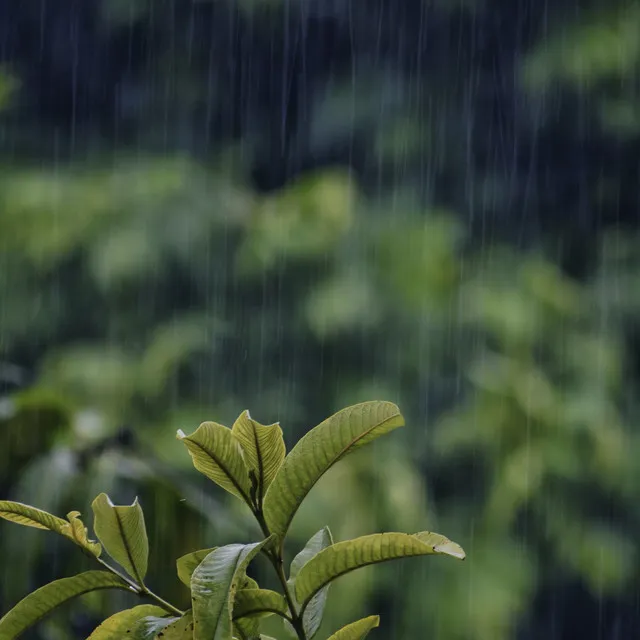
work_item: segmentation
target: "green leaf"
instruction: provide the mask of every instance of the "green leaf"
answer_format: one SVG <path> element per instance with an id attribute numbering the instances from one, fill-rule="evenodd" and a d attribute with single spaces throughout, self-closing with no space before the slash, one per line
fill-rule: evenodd
<path id="1" fill-rule="evenodd" d="M 191 586 L 194 621 L 194 640 L 228 640 L 232 631 L 232 614 L 236 591 L 249 563 L 255 556 L 270 540 L 269 538 L 261 542 L 247 545 L 233 544 L 217 548 L 204 558 L 192 575 Z"/>
<path id="2" fill-rule="evenodd" d="M 332 536 L 328 527 L 324 527 L 309 539 L 302 551 L 297 554 L 291 562 L 289 582 L 293 582 L 302 567 L 312 558 L 324 549 L 333 544 Z"/>
<path id="3" fill-rule="evenodd" d="M 246 617 L 239 619 L 233 621 L 233 633 L 238 635 L 242 640 L 256 640 L 260 634 L 260 619 L 256 616 L 251 617 Z"/>
<path id="4" fill-rule="evenodd" d="M 264 515 L 270 531 L 283 539 L 295 514 L 303 500 L 322 475 L 336 462 L 360 447 L 404 424 L 404 420 L 396 405 L 388 402 L 374 401 L 356 405 L 342 410 L 326 420 L 306 434 L 289 453 L 266 494 L 264 502 Z"/>
<path id="5" fill-rule="evenodd" d="M 271 590 L 259 589 L 242 589 L 237 591 L 233 608 L 233 619 L 236 620 L 248 616 L 254 616 L 262 614 L 267 615 L 269 614 L 288 615 L 288 606 L 285 598 L 281 594 Z"/>
<path id="6" fill-rule="evenodd" d="M 239 589 L 256 589 L 260 588 L 257 582 L 253 579 L 245 575 L 244 575 L 239 582 Z"/>
<path id="7" fill-rule="evenodd" d="M 101 555 L 102 547 L 100 543 L 88 539 L 88 530 L 80 518 L 80 512 L 76 511 L 72 511 L 67 514 L 68 523 L 65 523 L 61 533 L 75 542 L 79 546 L 86 550 L 93 556 L 98 557 Z"/>
<path id="8" fill-rule="evenodd" d="M 232 432 L 241 445 L 249 472 L 253 472 L 255 480 L 256 502 L 257 507 L 261 506 L 266 491 L 275 477 L 285 458 L 286 450 L 281 427 L 278 423 L 270 425 L 262 425 L 251 418 L 248 409 L 239 416 L 233 426 Z"/>
<path id="9" fill-rule="evenodd" d="M 133 623 L 130 628 L 126 630 L 124 637 L 130 640 L 153 640 L 160 635 L 162 639 L 164 631 L 167 627 L 180 620 L 180 617 L 167 617 L 165 612 L 165 617 L 151 616 L 147 616 Z"/>
<path id="10" fill-rule="evenodd" d="M 234 619 L 233 622 L 234 632 L 243 640 L 254 640 L 259 637 L 260 625 L 259 615 L 250 617 L 244 617 L 241 619 Z M 244 570 L 238 576 L 238 588 L 232 611 L 232 618 L 234 618 L 234 614 L 238 595 L 243 590 L 251 590 L 260 588 L 257 582 L 251 578 L 247 576 Z"/>
<path id="11" fill-rule="evenodd" d="M 206 556 L 218 547 L 213 548 L 198 550 L 184 555 L 177 559 L 176 564 L 178 577 L 186 586 L 191 587 L 191 578 L 194 571 Z"/>
<path id="12" fill-rule="evenodd" d="M 193 614 L 191 610 L 189 610 L 182 616 L 176 619 L 170 624 L 163 629 L 161 633 L 156 636 L 159 640 L 191 640 L 193 637 L 194 622 L 193 624 Z"/>
<path id="13" fill-rule="evenodd" d="M 330 636 L 329 640 L 361 640 L 365 638 L 372 629 L 379 626 L 379 616 L 375 615 L 364 618 L 349 624 L 345 626 L 335 633 Z"/>
<path id="14" fill-rule="evenodd" d="M 14 523 L 43 530 L 48 530 L 65 536 L 94 556 L 99 557 L 101 553 L 101 545 L 88 539 L 88 531 L 80 519 L 80 512 L 72 511 L 67 516 L 67 521 L 45 511 L 21 503 L 9 501 L 0 501 L 0 517 Z"/>
<path id="15" fill-rule="evenodd" d="M 0 620 L 0 638 L 13 640 L 18 637 L 27 629 L 36 623 L 60 605 L 78 596 L 100 589 L 115 588 L 130 590 L 130 586 L 119 577 L 111 573 L 103 571 L 90 571 L 73 576 L 54 581 L 36 590 L 23 599 Z"/>
<path id="16" fill-rule="evenodd" d="M 124 637 L 127 632 L 136 621 L 148 616 L 161 616 L 164 612 L 162 609 L 154 605 L 140 605 L 117 613 L 111 616 L 101 623 L 92 633 L 87 640 L 119 640 Z"/>
<path id="17" fill-rule="evenodd" d="M 224 489 L 243 500 L 251 506 L 251 485 L 247 468 L 244 461 L 240 443 L 229 428 L 214 422 L 205 422 L 190 436 L 186 436 L 180 429 L 176 435 L 186 446 L 192 458 L 195 468 Z"/>
<path id="18" fill-rule="evenodd" d="M 295 579 L 302 567 L 318 553 L 333 544 L 333 540 L 330 531 L 328 527 L 324 527 L 313 536 L 307 543 L 302 551 L 296 555 L 291 564 L 290 573 L 290 578 L 287 583 L 295 594 Z M 304 611 L 303 616 L 303 627 L 308 638 L 312 638 L 318 630 L 321 624 L 330 584 L 327 584 L 314 595 Z"/>
<path id="19" fill-rule="evenodd" d="M 362 567 L 394 559 L 425 555 L 449 555 L 463 560 L 466 555 L 460 546 L 439 534 L 428 532 L 422 532 L 417 534 L 391 533 L 373 534 L 334 544 L 320 552 L 302 567 L 295 581 L 295 595 L 303 610 L 318 591 L 333 580 L 349 572 Z"/>
<path id="20" fill-rule="evenodd" d="M 0 501 L 0 517 L 9 521 L 25 526 L 61 533 L 68 522 L 45 511 L 21 503 L 9 501 Z"/>
<path id="21" fill-rule="evenodd" d="M 143 511 L 137 499 L 129 506 L 115 506 L 107 495 L 102 493 L 93 501 L 92 506 L 94 513 L 94 530 L 109 555 L 121 565 L 138 583 L 142 585 L 147 571 L 149 547 Z"/>

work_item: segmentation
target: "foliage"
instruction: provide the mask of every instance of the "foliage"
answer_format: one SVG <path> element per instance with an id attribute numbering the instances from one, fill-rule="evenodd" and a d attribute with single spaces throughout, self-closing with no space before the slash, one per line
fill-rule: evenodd
<path id="1" fill-rule="evenodd" d="M 189 606 L 181 580 L 172 580 L 171 559 L 216 542 L 220 547 L 239 539 L 250 525 L 229 492 L 208 497 L 171 434 L 184 424 L 200 424 L 211 412 L 228 425 L 249 402 L 268 424 L 279 417 L 292 441 L 303 435 L 305 420 L 370 397 L 388 397 L 404 407 L 409 425 L 387 449 L 365 448 L 322 479 L 302 504 L 287 539 L 291 555 L 328 522 L 338 541 L 392 528 L 416 532 L 426 520 L 471 544 L 473 562 L 458 568 L 435 562 L 426 576 L 409 562 L 396 565 L 408 590 L 395 593 L 397 575 L 382 565 L 375 573 L 353 572 L 331 586 L 332 604 L 318 633 L 322 637 L 371 609 L 381 612 L 381 635 L 444 640 L 633 637 L 639 634 L 635 594 L 640 568 L 635 542 L 640 518 L 638 415 L 640 271 L 637 254 L 638 0 L 515 3 L 511 0 L 301 1 L 262 0 L 48 2 L 44 13 L 30 3 L 0 0 L 0 145 L 0 494 L 60 514 L 88 510 L 94 496 L 105 491 L 122 505 L 139 495 L 152 533 L 147 581 L 183 609 Z M 4 610 L 37 585 L 87 569 L 66 538 L 12 526 L 1 536 L 0 597 Z M 48 616 L 33 637 L 75 640 L 106 615 L 130 605 L 126 591 L 99 591 L 70 606 L 70 616 Z M 193 558 L 184 561 L 181 578 L 193 572 Z M 255 562 L 260 584 L 271 584 Z M 423 598 L 426 588 L 444 597 Z"/>
<path id="2" fill-rule="evenodd" d="M 112 615 L 90 635 L 95 640 L 126 637 L 223 640 L 260 638 L 260 619 L 276 613 L 299 640 L 310 640 L 317 632 L 323 615 L 328 585 L 342 575 L 365 566 L 394 559 L 424 555 L 447 555 L 464 560 L 465 554 L 460 546 L 439 534 L 424 531 L 416 534 L 382 533 L 333 544 L 328 528 L 321 530 L 292 561 L 289 580 L 284 573 L 284 541 L 293 516 L 311 488 L 336 462 L 373 440 L 405 423 L 396 405 L 386 402 L 368 402 L 344 409 L 310 431 L 286 456 L 281 427 L 259 425 L 244 411 L 231 429 L 215 423 L 205 423 L 189 438 L 179 431 L 178 436 L 186 445 L 196 467 L 210 479 L 246 503 L 262 529 L 264 540 L 250 544 L 232 544 L 196 552 L 177 560 L 178 576 L 190 586 L 192 608 L 184 612 L 151 591 L 145 583 L 150 548 L 142 509 L 137 500 L 130 506 L 115 506 L 105 493 L 93 500 L 94 530 L 100 542 L 91 541 L 77 511 L 69 514 L 67 522 L 47 512 L 22 504 L 8 501 L 0 502 L 0 517 L 21 525 L 51 531 L 68 537 L 105 570 L 86 572 L 53 582 L 29 594 L 0 620 L 0 637 L 13 640 L 55 608 L 77 596 L 102 589 L 123 589 L 154 601 L 156 606 L 139 606 Z M 261 552 L 272 564 L 285 595 L 263 588 L 246 574 L 250 562 Z M 332 638 L 360 640 L 379 622 L 376 615 L 342 627 Z M 102 559 L 102 548 L 125 572 Z"/>

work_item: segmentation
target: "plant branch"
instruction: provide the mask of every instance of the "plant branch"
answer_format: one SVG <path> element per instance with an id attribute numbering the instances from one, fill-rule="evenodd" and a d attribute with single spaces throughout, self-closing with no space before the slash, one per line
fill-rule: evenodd
<path id="1" fill-rule="evenodd" d="M 291 615 L 288 619 L 295 631 L 299 640 L 307 640 L 301 617 L 297 609 L 293 596 L 291 595 L 284 571 L 283 552 L 282 542 L 277 551 L 264 551 L 271 562 L 283 589 L 284 596 L 287 602 Z M 256 518 L 265 537 L 269 537 L 271 533 L 260 508 L 252 512 Z"/>
<path id="2" fill-rule="evenodd" d="M 182 616 L 185 613 L 156 594 L 145 586 L 141 586 L 124 574 L 100 558 L 95 558 L 99 564 L 100 564 L 112 573 L 116 575 L 129 585 L 134 592 L 141 597 L 147 597 L 155 601 L 157 604 L 168 612 L 178 616 Z"/>

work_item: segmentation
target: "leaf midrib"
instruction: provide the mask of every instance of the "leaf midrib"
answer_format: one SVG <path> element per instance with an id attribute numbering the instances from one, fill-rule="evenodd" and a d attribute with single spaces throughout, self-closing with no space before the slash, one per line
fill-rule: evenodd
<path id="1" fill-rule="evenodd" d="M 139 582 L 140 586 L 144 586 L 144 582 L 141 576 L 135 561 L 134 560 L 125 531 L 120 515 L 116 507 L 113 509 L 117 524 L 124 547 L 126 553 L 134 573 L 134 578 Z"/>
<path id="2" fill-rule="evenodd" d="M 130 586 L 122 581 L 122 585 L 114 584 L 94 586 L 87 585 L 84 589 L 72 595 L 53 606 L 40 613 L 37 617 L 32 619 L 27 627 L 24 627 L 21 633 L 30 627 L 36 624 L 55 610 L 70 601 L 70 600 L 94 591 L 110 589 L 121 589 L 126 591 L 130 591 Z M 59 580 L 54 581 L 28 595 L 32 595 L 41 589 L 48 587 L 49 585 L 58 583 L 63 580 L 68 580 L 72 578 L 64 578 Z M 12 609 L 0 619 L 0 626 L 11 613 L 14 610 Z M 77 574 L 81 576 L 84 574 Z M 99 572 L 103 573 L 107 572 Z"/>
<path id="3" fill-rule="evenodd" d="M 262 458 L 262 453 L 257 428 L 253 420 L 249 418 L 251 425 L 256 449 L 258 469 L 258 502 L 257 507 L 261 508 L 263 502 L 264 492 L 264 466 Z"/>
<path id="4" fill-rule="evenodd" d="M 185 438 L 193 444 L 214 461 L 218 465 L 241 495 L 245 502 L 250 505 L 251 501 L 242 487 L 233 476 L 226 465 L 220 461 L 218 457 L 204 446 L 189 437 Z"/>
<path id="5" fill-rule="evenodd" d="M 433 551 L 433 548 L 419 540 L 416 540 L 430 550 L 424 553 L 402 554 L 361 563 L 354 567 L 349 568 L 334 575 L 330 579 L 326 580 L 307 597 L 303 603 L 300 610 L 301 615 L 305 612 L 306 608 L 315 595 L 324 587 L 331 584 L 334 580 L 351 572 L 367 566 L 371 566 L 375 564 L 412 557 L 423 555 L 440 555 Z M 320 552 L 311 560 L 315 560 L 322 552 Z M 327 547 L 329 550 L 331 547 Z"/>
<path id="6" fill-rule="evenodd" d="M 296 500 L 295 508 L 291 513 L 283 529 L 282 536 L 286 535 L 291 523 L 304 499 L 319 480 L 326 473 L 346 455 L 349 449 L 353 447 L 357 442 L 373 431 L 383 426 L 388 422 L 402 415 L 398 412 L 378 423 L 349 442 L 313 482 L 303 496 L 298 500 Z"/>

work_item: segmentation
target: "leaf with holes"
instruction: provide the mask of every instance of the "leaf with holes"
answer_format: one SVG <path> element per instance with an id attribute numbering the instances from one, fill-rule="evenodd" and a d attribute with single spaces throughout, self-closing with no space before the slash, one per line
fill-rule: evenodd
<path id="1" fill-rule="evenodd" d="M 94 529 L 97 536 L 109 555 L 121 565 L 138 583 L 142 585 L 147 572 L 149 547 L 143 511 L 137 499 L 129 506 L 115 506 L 107 495 L 102 493 L 91 503 L 94 514 Z"/>

